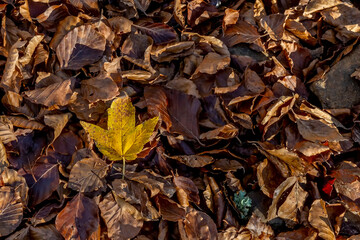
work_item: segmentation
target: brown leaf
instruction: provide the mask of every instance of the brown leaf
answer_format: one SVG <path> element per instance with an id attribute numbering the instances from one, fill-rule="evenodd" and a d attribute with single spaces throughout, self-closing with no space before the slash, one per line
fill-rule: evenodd
<path id="1" fill-rule="evenodd" d="M 245 87 L 252 93 L 254 94 L 258 94 L 264 92 L 265 90 L 265 85 L 261 79 L 255 71 L 253 71 L 249 68 L 248 67 L 245 71 L 244 80 Z"/>
<path id="2" fill-rule="evenodd" d="M 176 192 L 175 188 L 172 183 L 165 178 L 160 175 L 157 174 L 150 170 L 143 170 L 140 172 L 130 172 L 126 174 L 126 177 L 133 181 L 135 181 L 141 183 L 148 189 L 151 191 L 151 197 L 153 197 L 159 193 L 161 193 L 167 196 L 168 197 L 172 197 L 175 193 Z"/>
<path id="3" fill-rule="evenodd" d="M 25 118 L 18 116 L 7 116 L 7 119 L 16 127 L 28 129 L 37 130 L 41 131 L 41 130 L 46 126 L 41 123 L 37 121 L 31 120 L 29 120 Z"/>
<path id="4" fill-rule="evenodd" d="M 253 43 L 258 40 L 260 39 L 260 35 L 257 30 L 254 26 L 246 22 L 241 20 L 235 25 L 228 27 L 226 31 L 225 32 L 224 41 L 227 46 L 230 47 L 240 43 Z"/>
<path id="5" fill-rule="evenodd" d="M 126 240 L 133 237 L 137 236 L 141 229 L 143 225 L 143 221 L 141 220 L 141 216 L 139 212 L 131 205 L 120 198 L 115 196 L 115 198 L 110 191 L 99 204 L 101 215 L 104 220 L 108 230 L 108 237 L 112 239 Z"/>
<path id="6" fill-rule="evenodd" d="M 18 40 L 15 44 L 11 46 L 5 66 L 1 80 L 1 86 L 7 90 L 13 91 L 17 93 L 20 91 L 20 73 L 16 66 L 18 62 L 19 57 L 19 53 L 18 49 L 22 47 L 26 44 L 26 41 L 22 41 Z"/>
<path id="7" fill-rule="evenodd" d="M 233 138 L 237 136 L 239 131 L 237 127 L 236 127 L 232 124 L 227 124 L 223 126 L 213 130 L 203 133 L 200 135 L 200 139 L 204 140 L 215 139 L 229 139 Z"/>
<path id="8" fill-rule="evenodd" d="M 97 206 L 94 200 L 84 196 L 81 192 L 72 199 L 58 215 L 55 222 L 56 228 L 61 234 L 65 239 L 89 239 L 92 237 L 96 236 L 100 221 L 99 216 L 99 211 Z"/>
<path id="9" fill-rule="evenodd" d="M 73 95 L 73 93 L 71 89 L 71 80 L 69 79 L 59 83 L 55 83 L 43 88 L 27 91 L 25 93 L 26 97 L 31 101 L 37 104 L 41 104 L 47 107 L 62 106 L 69 104 Z"/>
<path id="10" fill-rule="evenodd" d="M 21 203 L 21 199 L 19 193 L 15 192 L 13 188 L 9 187 L 1 187 L 0 190 L 0 237 L 4 237 L 14 231 L 20 224 L 23 217 L 23 206 Z"/>
<path id="11" fill-rule="evenodd" d="M 151 58 L 156 61 L 159 62 L 169 62 L 180 58 L 181 57 L 185 57 L 192 54 L 194 50 L 194 42 L 192 41 L 183 41 L 181 42 L 175 42 L 162 45 L 154 46 L 152 47 L 151 52 Z"/>
<path id="12" fill-rule="evenodd" d="M 133 24 L 132 26 L 136 29 L 149 36 L 152 38 L 155 44 L 163 44 L 175 41 L 177 37 L 177 35 L 173 28 L 165 24 L 161 23 L 142 22 L 144 23 L 138 24 L 140 25 Z"/>
<path id="13" fill-rule="evenodd" d="M 178 204 L 172 200 L 168 198 L 161 195 L 158 195 L 155 197 L 155 201 L 157 205 L 161 215 L 164 220 L 176 222 L 184 219 L 186 214 L 185 209 Z"/>
<path id="14" fill-rule="evenodd" d="M 146 87 L 144 93 L 151 116 L 158 116 L 159 113 L 161 118 L 164 121 L 168 129 L 172 132 L 178 133 L 190 138 L 198 139 L 199 135 L 198 116 L 200 109 L 201 105 L 199 100 L 195 97 L 190 95 L 185 94 L 176 90 L 160 88 L 161 87 Z M 185 104 L 187 106 L 187 110 L 185 112 L 180 106 Z"/>
<path id="15" fill-rule="evenodd" d="M 29 205 L 34 206 L 42 202 L 51 196 L 52 193 L 57 189 L 59 182 L 59 177 L 58 164 L 44 163 L 38 163 L 30 170 L 32 171 L 27 172 L 23 175 L 26 180 L 29 187 Z"/>
<path id="16" fill-rule="evenodd" d="M 0 186 L 8 186 L 13 188 L 15 193 L 16 193 L 20 196 L 23 206 L 27 206 L 29 196 L 28 195 L 29 188 L 24 177 L 20 175 L 17 171 L 8 168 L 4 168 L 0 176 Z"/>
<path id="17" fill-rule="evenodd" d="M 174 177 L 173 181 L 176 187 L 178 192 L 179 192 L 180 189 L 185 193 L 189 201 L 191 201 L 197 204 L 201 203 L 200 202 L 199 192 L 197 187 L 191 179 L 181 176 L 174 176 Z"/>
<path id="18" fill-rule="evenodd" d="M 108 167 L 106 163 L 102 160 L 98 158 L 84 158 L 76 163 L 71 170 L 68 185 L 68 187 L 74 190 L 81 192 L 91 192 L 104 189 L 106 185 L 104 177 L 106 176 Z"/>
<path id="19" fill-rule="evenodd" d="M 227 26 L 230 26 L 236 24 L 240 16 L 239 11 L 229 8 L 228 7 L 225 11 L 225 13 L 222 25 L 223 31 L 226 31 Z"/>
<path id="20" fill-rule="evenodd" d="M 122 179 L 115 179 L 112 183 L 113 189 L 117 196 L 118 197 L 133 205 L 135 205 L 142 215 L 144 220 L 151 221 L 160 217 L 160 215 L 149 200 L 147 193 L 144 188 L 144 185 L 136 182 Z"/>
<path id="21" fill-rule="evenodd" d="M 285 23 L 287 16 L 282 14 L 272 14 L 263 17 L 260 22 L 262 26 L 267 32 L 269 34 L 270 38 L 276 41 L 278 41 L 282 39 L 284 30 L 285 28 Z"/>
<path id="22" fill-rule="evenodd" d="M 288 227 L 294 227 L 298 222 L 299 224 L 298 212 L 302 211 L 304 204 L 308 194 L 301 186 L 298 177 L 289 177 L 276 188 L 273 195 L 273 200 L 268 212 L 268 216 L 267 218 L 269 222 L 277 217 L 284 219 Z"/>
<path id="23" fill-rule="evenodd" d="M 329 220 L 328 215 L 326 208 L 326 204 L 324 200 L 320 199 L 318 199 L 313 202 L 309 212 L 309 216 L 308 218 L 309 222 L 314 228 L 318 230 L 319 236 L 323 239 L 327 240 L 331 240 L 335 239 L 335 235 L 333 229 Z"/>
<path id="24" fill-rule="evenodd" d="M 274 237 L 274 232 L 272 228 L 268 225 L 259 217 L 254 213 L 253 213 L 249 220 L 249 221 L 246 226 L 247 229 L 250 230 L 251 234 L 253 239 L 261 239 L 265 240 L 266 239 L 272 239 L 270 238 Z"/>
<path id="25" fill-rule="evenodd" d="M 102 100 L 102 101 L 106 101 L 114 99 L 119 93 L 117 85 L 110 77 L 104 74 L 99 74 L 99 75 L 93 78 L 81 81 L 81 89 L 80 91 L 83 97 L 91 103 L 93 103 Z"/>
<path id="26" fill-rule="evenodd" d="M 211 218 L 205 213 L 191 208 L 183 221 L 178 223 L 179 225 L 180 231 L 182 230 L 187 239 L 212 240 L 216 240 L 217 238 L 217 229 L 215 224 Z"/>
<path id="27" fill-rule="evenodd" d="M 226 158 L 222 158 L 215 161 L 215 163 L 213 163 L 211 167 L 212 167 L 213 170 L 217 170 L 221 171 L 226 172 L 236 171 L 240 169 L 243 169 L 243 165 L 237 161 L 235 160 L 230 160 Z"/>
<path id="28" fill-rule="evenodd" d="M 258 165 L 257 170 L 257 175 L 258 183 L 263 193 L 269 197 L 269 198 L 273 198 L 273 195 L 275 190 L 285 179 L 277 174 L 277 170 L 276 169 L 272 163 L 266 159 Z"/>
<path id="29" fill-rule="evenodd" d="M 214 158 L 210 156 L 206 155 L 178 155 L 176 156 L 168 156 L 169 158 L 174 159 L 190 167 L 197 168 L 203 167 L 212 163 L 213 161 L 214 163 Z"/>
<path id="30" fill-rule="evenodd" d="M 54 129 L 54 132 L 52 140 L 50 144 L 52 144 L 59 136 L 68 122 L 72 115 L 70 114 L 72 113 L 65 113 L 63 114 L 49 115 L 45 115 L 44 118 L 44 123 Z"/>
<path id="31" fill-rule="evenodd" d="M 336 127 L 326 123 L 320 120 L 310 119 L 309 120 L 297 119 L 296 123 L 299 131 L 302 137 L 307 140 L 315 142 L 318 141 L 322 142 L 327 141 L 339 141 L 344 140 L 343 136 L 340 134 Z"/>
<path id="32" fill-rule="evenodd" d="M 201 63 L 197 68 L 194 73 L 194 75 L 201 74 L 214 74 L 221 70 L 225 69 L 230 63 L 230 57 L 228 56 L 223 56 L 216 53 L 210 52 L 205 57 Z"/>
<path id="33" fill-rule="evenodd" d="M 60 67 L 63 69 L 72 70 L 78 70 L 85 66 L 93 63 L 99 60 L 103 54 L 105 47 L 106 41 L 104 36 L 100 33 L 95 30 L 95 28 L 90 25 L 83 25 L 73 29 L 65 35 L 59 44 L 56 48 L 56 54 L 60 63 Z"/>

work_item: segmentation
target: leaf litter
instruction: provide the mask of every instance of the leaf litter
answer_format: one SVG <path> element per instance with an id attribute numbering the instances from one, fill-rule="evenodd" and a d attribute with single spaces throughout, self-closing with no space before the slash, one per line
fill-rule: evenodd
<path id="1" fill-rule="evenodd" d="M 0 141 L 0 239 L 183 239 L 357 239 L 360 235 L 360 160 L 360 114 L 359 75 L 360 63 L 356 60 L 360 30 L 360 6 L 357 1 L 337 0 L 264 0 L 218 1 L 192 0 L 62 1 L 4 1 L 0 2 L 1 32 L 0 46 L 1 90 Z"/>

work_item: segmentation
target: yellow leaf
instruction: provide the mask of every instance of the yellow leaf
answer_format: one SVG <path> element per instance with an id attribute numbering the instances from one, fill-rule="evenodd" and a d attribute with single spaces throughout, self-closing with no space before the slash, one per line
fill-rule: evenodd
<path id="1" fill-rule="evenodd" d="M 94 139 L 99 150 L 112 161 L 125 160 L 131 161 L 136 159 L 138 153 L 140 153 L 144 146 L 149 140 L 150 136 L 151 136 L 158 121 L 158 117 L 148 120 L 137 126 L 135 126 L 135 107 L 133 106 L 129 97 L 122 97 L 114 100 L 108 110 L 108 129 L 106 130 L 96 125 L 81 121 L 81 124 L 85 130 L 89 133 L 90 137 Z"/>

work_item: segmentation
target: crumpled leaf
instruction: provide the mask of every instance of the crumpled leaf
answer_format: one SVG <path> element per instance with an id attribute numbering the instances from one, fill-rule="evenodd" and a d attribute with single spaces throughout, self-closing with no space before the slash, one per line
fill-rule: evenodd
<path id="1" fill-rule="evenodd" d="M 110 109 L 108 109 L 108 131 L 96 125 L 84 122 L 80 122 L 84 128 L 95 141 L 100 151 L 111 160 L 114 161 L 125 159 L 129 161 L 137 159 L 137 155 L 143 149 L 144 144 L 148 142 L 158 121 L 158 117 L 155 117 L 135 127 L 135 108 L 133 106 L 129 97 L 122 97 L 114 100 L 111 105 Z"/>

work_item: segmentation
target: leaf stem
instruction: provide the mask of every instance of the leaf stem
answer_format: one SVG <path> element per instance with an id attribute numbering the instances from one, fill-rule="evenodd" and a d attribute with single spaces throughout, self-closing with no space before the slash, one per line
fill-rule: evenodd
<path id="1" fill-rule="evenodd" d="M 122 175 L 122 179 L 126 178 L 125 177 L 125 164 L 126 160 L 125 160 L 124 156 L 122 156 L 123 164 Z"/>

